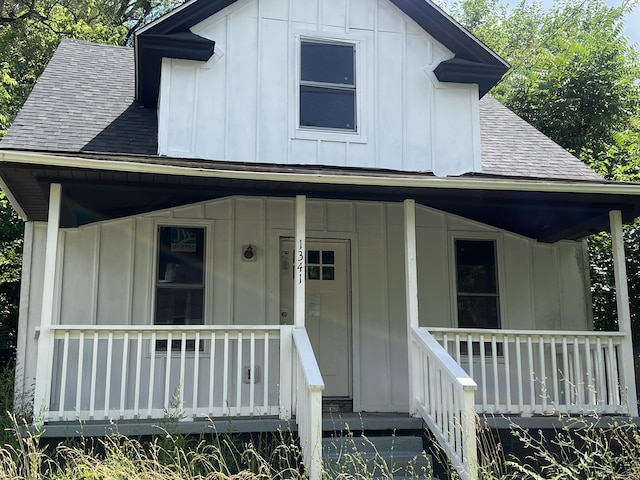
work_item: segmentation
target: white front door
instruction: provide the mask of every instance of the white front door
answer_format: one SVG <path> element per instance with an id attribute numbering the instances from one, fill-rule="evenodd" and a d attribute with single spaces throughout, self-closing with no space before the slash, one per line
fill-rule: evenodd
<path id="1" fill-rule="evenodd" d="M 351 397 L 351 342 L 350 319 L 350 274 L 348 266 L 349 246 L 348 240 L 319 240 L 307 239 L 306 294 L 306 328 L 325 383 L 324 397 Z M 294 243 L 292 239 L 280 239 L 280 286 L 281 324 L 293 324 L 293 315 Z"/>

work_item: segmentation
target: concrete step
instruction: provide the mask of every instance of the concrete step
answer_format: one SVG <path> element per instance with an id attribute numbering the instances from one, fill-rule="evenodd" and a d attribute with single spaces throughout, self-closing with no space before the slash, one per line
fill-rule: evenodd
<path id="1" fill-rule="evenodd" d="M 323 456 L 325 468 L 330 475 L 335 477 L 341 474 L 357 474 L 369 478 L 391 478 L 395 480 L 404 478 L 419 479 L 431 479 L 432 465 L 431 456 L 424 453 L 421 437 L 411 435 L 363 436 L 348 435 L 323 438 Z"/>

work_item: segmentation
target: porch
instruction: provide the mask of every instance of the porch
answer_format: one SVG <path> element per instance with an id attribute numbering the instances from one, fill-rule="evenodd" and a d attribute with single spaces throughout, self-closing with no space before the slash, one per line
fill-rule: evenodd
<path id="1" fill-rule="evenodd" d="M 295 419 L 309 474 L 314 479 L 321 475 L 322 395 L 324 383 L 316 356 L 309 340 L 305 294 L 306 197 L 300 196 L 295 199 L 295 263 L 293 281 L 293 325 L 130 325 L 93 324 L 82 325 L 52 322 L 56 283 L 60 273 L 56 271 L 60 186 L 52 184 L 44 273 L 43 311 L 38 336 L 38 358 L 34 398 L 43 411 L 45 422 L 154 420 L 174 416 L 183 420 L 241 417 Z M 611 212 L 614 239 L 621 332 L 601 332 L 435 328 L 419 326 L 415 202 L 404 201 L 404 263 L 406 316 L 402 315 L 402 335 L 408 348 L 404 370 L 408 375 L 408 414 L 421 417 L 464 478 L 476 478 L 476 413 L 519 415 L 598 412 L 605 414 L 635 413 L 635 388 L 632 359 L 624 271 L 624 254 L 621 250 L 621 218 L 619 212 Z"/>
<path id="2" fill-rule="evenodd" d="M 77 421 L 93 424 L 120 423 L 125 429 L 149 430 L 167 418 L 202 429 L 203 423 L 224 422 L 231 426 L 235 421 L 248 418 L 297 430 L 308 453 L 307 462 L 320 460 L 312 453 L 332 417 L 322 414 L 322 377 L 305 329 L 293 326 L 138 326 L 54 325 L 50 327 L 54 361 L 51 365 L 50 395 L 43 417 L 52 433 L 78 429 Z M 428 328 L 420 327 L 411 330 L 410 348 L 415 410 L 445 449 L 455 467 L 473 477 L 468 471 L 475 455 L 475 414 L 519 416 L 598 413 L 602 415 L 630 414 L 626 373 L 622 351 L 624 335 L 618 332 L 551 332 Z"/>

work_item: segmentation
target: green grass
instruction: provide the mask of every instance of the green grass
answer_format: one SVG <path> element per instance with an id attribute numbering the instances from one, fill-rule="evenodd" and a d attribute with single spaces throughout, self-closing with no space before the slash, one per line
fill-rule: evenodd
<path id="1" fill-rule="evenodd" d="M 197 437 L 174 434 L 180 416 L 171 411 L 161 424 L 165 434 L 143 438 L 133 438 L 116 434 L 97 439 L 82 438 L 53 445 L 47 443 L 38 428 L 26 428 L 34 423 L 30 412 L 0 414 L 0 479 L 33 480 L 46 479 L 59 480 L 92 479 L 111 480 L 220 479 L 265 480 L 305 478 L 301 453 L 295 434 L 288 432 L 250 437 L 221 433 Z M 575 418 L 561 417 L 560 428 L 547 432 L 525 430 L 515 426 L 501 437 L 481 425 L 479 437 L 480 480 L 640 480 L 640 434 L 637 427 L 628 419 L 623 418 L 603 429 L 597 426 L 594 417 Z M 393 478 L 394 472 L 380 459 L 372 463 L 354 450 L 346 454 L 347 466 L 325 472 L 325 479 L 352 479 Z M 8 365 L 0 369 L 0 408 L 8 412 L 12 411 L 14 366 Z M 456 472 L 451 469 L 437 472 L 440 480 L 458 478 Z M 430 451 L 444 464 L 442 452 Z M 414 472 L 416 478 L 428 472 Z"/>

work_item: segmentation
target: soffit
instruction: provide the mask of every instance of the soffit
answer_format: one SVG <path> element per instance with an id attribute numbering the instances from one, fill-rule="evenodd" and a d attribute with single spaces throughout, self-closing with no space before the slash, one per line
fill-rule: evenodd
<path id="1" fill-rule="evenodd" d="M 63 184 L 62 227 L 75 227 L 95 222 L 145 213 L 192 203 L 235 195 L 287 197 L 303 194 L 310 198 L 397 202 L 412 198 L 419 204 L 454 214 L 545 242 L 553 242 L 563 239 L 573 240 L 608 229 L 608 211 L 621 209 L 625 223 L 640 215 L 640 196 L 619 194 L 518 191 L 516 182 L 513 190 L 485 190 L 481 188 L 422 188 L 414 186 L 361 184 L 357 185 L 286 181 L 261 180 L 259 176 L 252 178 L 243 178 L 186 176 L 70 168 L 4 163 L 0 169 L 0 175 L 30 220 L 45 221 L 47 216 L 49 184 L 53 182 Z"/>

